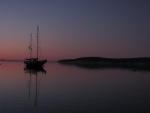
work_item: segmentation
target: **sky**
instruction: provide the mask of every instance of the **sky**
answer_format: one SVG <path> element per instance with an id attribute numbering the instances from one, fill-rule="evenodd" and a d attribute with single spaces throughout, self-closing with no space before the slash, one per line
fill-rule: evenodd
<path id="1" fill-rule="evenodd" d="M 40 46 L 39 52 L 40 54 L 40 58 L 51 60 L 56 60 L 74 58 L 92 56 L 112 58 L 140 57 L 150 57 L 150 0 L 0 0 L 0 59 L 6 59 L 23 60 L 24 58 L 29 57 L 29 51 L 28 47 L 30 43 L 30 34 L 33 33 L 33 58 L 35 53 L 36 45 L 36 30 L 37 24 L 40 28 L 40 34 Z"/>

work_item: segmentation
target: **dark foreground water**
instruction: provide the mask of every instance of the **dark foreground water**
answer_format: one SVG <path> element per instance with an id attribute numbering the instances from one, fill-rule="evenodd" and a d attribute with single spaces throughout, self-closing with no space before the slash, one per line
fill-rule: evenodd
<path id="1" fill-rule="evenodd" d="M 24 64 L 21 62 L 1 62 L 0 69 L 0 113 L 150 113 L 150 71 L 136 71 L 125 69 L 112 69 L 108 68 L 102 69 L 90 69 L 82 68 L 74 66 L 68 66 L 55 63 L 47 63 L 45 69 L 46 70 L 36 72 L 32 70 L 24 70 Z"/>

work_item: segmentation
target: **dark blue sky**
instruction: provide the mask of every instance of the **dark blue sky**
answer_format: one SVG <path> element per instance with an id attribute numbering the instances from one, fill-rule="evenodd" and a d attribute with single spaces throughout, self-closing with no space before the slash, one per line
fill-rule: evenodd
<path id="1" fill-rule="evenodd" d="M 0 42 L 1 47 L 0 49 L 1 57 L 9 59 L 22 59 L 28 55 L 27 48 L 29 44 L 30 32 L 35 38 L 36 26 L 39 25 L 40 27 L 40 35 L 42 52 L 47 59 L 51 60 L 55 60 L 63 58 L 73 58 L 85 56 L 115 57 L 150 57 L 150 51 L 149 53 L 150 43 L 150 1 L 148 0 L 0 0 L 0 39 L 4 41 Z"/>

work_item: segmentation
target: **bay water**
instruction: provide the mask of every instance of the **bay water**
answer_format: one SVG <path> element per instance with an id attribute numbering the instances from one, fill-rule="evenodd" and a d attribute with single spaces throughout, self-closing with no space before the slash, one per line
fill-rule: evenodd
<path id="1" fill-rule="evenodd" d="M 119 68 L 100 68 L 96 69 L 84 68 L 71 65 L 63 65 L 56 62 L 50 62 L 46 63 L 44 69 L 40 70 L 30 70 L 26 69 L 23 62 L 1 62 L 0 69 L 0 113 L 150 113 L 150 71 L 138 70 Z"/>

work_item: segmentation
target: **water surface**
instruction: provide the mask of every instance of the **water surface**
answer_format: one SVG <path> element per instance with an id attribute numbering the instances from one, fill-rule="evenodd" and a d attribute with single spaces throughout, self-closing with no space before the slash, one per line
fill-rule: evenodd
<path id="1" fill-rule="evenodd" d="M 150 113 L 150 71 L 136 71 L 125 69 L 114 69 L 110 68 L 96 69 L 89 69 L 73 66 L 63 65 L 56 63 L 47 63 L 45 66 L 45 71 L 40 71 L 36 72 L 31 70 L 25 70 L 23 62 L 1 62 L 0 71 L 0 113 L 143 113 Z"/>

